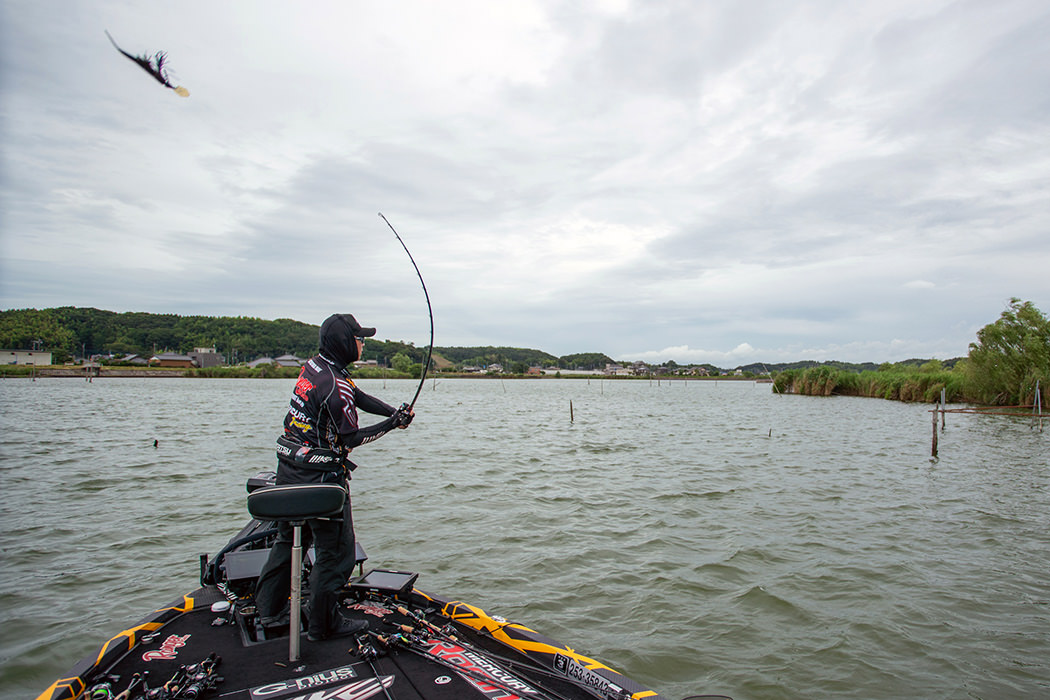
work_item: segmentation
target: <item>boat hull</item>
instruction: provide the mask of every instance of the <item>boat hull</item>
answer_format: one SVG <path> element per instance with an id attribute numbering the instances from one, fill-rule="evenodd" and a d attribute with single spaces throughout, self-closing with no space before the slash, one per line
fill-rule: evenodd
<path id="1" fill-rule="evenodd" d="M 225 580 L 226 567 L 214 562 L 202 564 L 202 582 L 219 573 L 219 583 L 208 583 L 155 612 L 114 636 L 44 691 L 37 700 L 117 697 L 131 686 L 126 697 L 156 700 L 218 696 L 251 700 L 363 700 L 372 696 L 392 700 L 424 700 L 546 698 L 587 700 L 593 698 L 661 698 L 658 694 L 600 662 L 559 643 L 526 626 L 488 613 L 473 605 L 424 592 L 414 586 L 414 573 L 402 589 L 370 585 L 377 575 L 409 576 L 403 572 L 373 571 L 352 581 L 340 595 L 343 616 L 369 622 L 369 632 L 350 638 L 310 641 L 300 629 L 300 657 L 290 662 L 288 629 L 273 631 L 260 628 L 251 595 L 252 579 Z M 250 540 L 240 551 L 259 561 L 266 539 L 254 533 L 264 533 L 270 524 L 254 521 L 232 541 Z"/>

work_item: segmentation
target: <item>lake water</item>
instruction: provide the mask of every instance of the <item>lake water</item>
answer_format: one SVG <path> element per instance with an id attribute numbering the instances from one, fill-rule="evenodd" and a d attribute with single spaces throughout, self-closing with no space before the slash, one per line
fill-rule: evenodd
<path id="1" fill-rule="evenodd" d="M 411 427 L 356 450 L 353 492 L 356 529 L 373 566 L 420 571 L 419 588 L 467 601 L 565 642 L 675 699 L 694 693 L 723 693 L 737 698 L 1050 698 L 1050 421 L 1041 433 L 1029 419 L 949 414 L 937 461 L 930 461 L 930 406 L 846 397 L 775 396 L 767 383 L 594 380 L 427 380 Z M 197 586 L 198 553 L 217 551 L 246 520 L 244 480 L 275 465 L 273 447 L 294 380 L 80 379 L 0 379 L 2 497 L 0 501 L 0 696 L 33 697 L 106 639 Z M 395 405 L 411 398 L 417 382 L 369 380 L 361 387 Z"/>

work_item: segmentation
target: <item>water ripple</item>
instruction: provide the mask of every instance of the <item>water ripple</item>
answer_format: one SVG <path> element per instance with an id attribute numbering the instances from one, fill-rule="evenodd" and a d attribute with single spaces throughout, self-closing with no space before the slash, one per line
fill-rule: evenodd
<path id="1" fill-rule="evenodd" d="M 706 691 L 746 698 L 844 697 L 1007 698 L 1050 696 L 1050 434 L 1033 431 L 1027 421 L 974 416 L 951 416 L 937 463 L 928 461 L 928 407 L 865 399 L 780 396 L 751 383 L 442 380 L 421 393 L 413 426 L 355 451 L 354 524 L 374 566 L 421 571 L 420 587 L 460 598 L 540 630 L 604 661 L 673 698 Z M 0 381 L 0 466 L 5 476 L 5 498 L 0 500 L 0 627 L 0 697 L 33 696 L 109 636 L 195 585 L 197 553 L 217 550 L 245 519 L 244 480 L 273 466 L 273 446 L 294 380 L 9 380 Z M 393 404 L 415 390 L 414 382 L 372 380 L 360 384 Z M 32 423 L 10 419 L 27 404 L 40 414 Z M 66 621 L 76 619 L 80 634 L 70 635 Z"/>

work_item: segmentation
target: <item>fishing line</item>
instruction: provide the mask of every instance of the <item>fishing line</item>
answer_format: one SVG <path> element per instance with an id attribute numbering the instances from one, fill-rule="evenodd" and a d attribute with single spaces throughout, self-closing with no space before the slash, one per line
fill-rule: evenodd
<path id="1" fill-rule="evenodd" d="M 427 303 L 430 322 L 430 341 L 426 361 L 424 364 L 419 385 L 411 402 L 407 406 L 411 412 L 424 384 L 430 365 L 434 342 L 434 324 L 431 304 L 426 286 L 417 264 L 407 246 L 398 233 L 383 214 L 381 211 L 379 215 L 394 234 L 408 256 L 414 268 L 421 283 Z"/>

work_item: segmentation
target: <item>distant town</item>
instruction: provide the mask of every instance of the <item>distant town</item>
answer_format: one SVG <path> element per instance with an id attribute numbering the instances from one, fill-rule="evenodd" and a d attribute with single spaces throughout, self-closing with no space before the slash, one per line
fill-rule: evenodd
<path id="1" fill-rule="evenodd" d="M 436 351 L 432 359 L 432 371 L 446 375 L 507 376 L 698 377 L 769 377 L 778 371 L 829 365 L 856 372 L 879 369 L 874 363 L 859 364 L 809 361 L 766 365 L 760 363 L 729 369 L 722 369 L 709 365 L 682 365 L 672 362 L 656 365 L 640 361 L 630 362 L 615 362 L 610 360 L 591 365 L 550 363 L 530 364 L 514 361 L 509 367 L 500 362 L 481 364 L 452 362 Z M 307 359 L 291 353 L 256 358 L 231 364 L 228 357 L 213 347 L 202 347 L 186 353 L 166 351 L 151 355 L 129 354 L 97 354 L 82 358 L 72 358 L 63 363 L 67 367 L 96 371 L 104 367 L 115 370 L 119 368 L 134 369 L 203 370 L 228 367 L 241 367 L 253 370 L 268 368 L 297 371 Z M 382 362 L 376 359 L 366 359 L 354 363 L 354 370 L 377 372 L 386 370 L 418 376 L 422 363 L 415 363 L 406 355 L 395 355 L 392 362 Z M 33 365 L 37 367 L 53 366 L 51 352 L 38 350 L 0 350 L 0 365 Z M 914 359 L 901 364 L 918 366 L 928 360 Z"/>
<path id="2" fill-rule="evenodd" d="M 62 367 L 182 370 L 204 376 L 229 376 L 233 369 L 253 372 L 252 376 L 282 376 L 296 371 L 317 349 L 317 326 L 289 319 L 266 320 L 248 317 L 214 317 L 110 311 L 79 307 L 0 310 L 0 354 L 0 365 L 58 366 Z M 671 359 L 658 363 L 618 360 L 598 351 L 556 356 L 538 349 L 509 347 L 433 347 L 432 373 L 484 376 L 556 376 L 575 375 L 625 377 L 658 376 L 708 377 L 731 376 L 768 376 L 779 371 L 824 366 L 855 372 L 880 369 L 885 365 L 807 360 L 788 363 L 753 363 L 724 369 L 708 363 L 680 364 Z M 375 371 L 419 376 L 428 349 L 409 342 L 368 338 L 365 343 L 362 360 L 355 368 L 364 374 Z M 929 360 L 915 359 L 895 364 L 921 366 Z M 945 360 L 941 365 L 951 368 L 957 360 Z"/>

